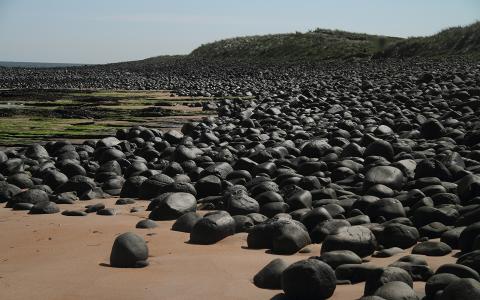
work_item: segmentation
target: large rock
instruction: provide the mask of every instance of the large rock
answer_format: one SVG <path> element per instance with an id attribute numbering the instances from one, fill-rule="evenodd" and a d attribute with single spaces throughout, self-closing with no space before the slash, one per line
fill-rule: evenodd
<path id="1" fill-rule="evenodd" d="M 153 209 L 149 216 L 149 219 L 156 220 L 174 220 L 186 213 L 196 211 L 197 202 L 195 197 L 192 194 L 180 192 L 181 193 L 173 193 L 166 197 L 165 200 L 161 201 L 156 208 Z"/>
<path id="2" fill-rule="evenodd" d="M 326 299 L 332 296 L 336 288 L 336 278 L 333 269 L 328 265 L 320 261 L 312 259 L 307 259 L 295 263 L 290 266 L 283 272 L 282 279 L 282 289 L 289 299 L 300 299 L 307 300 Z"/>
<path id="3" fill-rule="evenodd" d="M 257 287 L 267 289 L 282 289 L 281 279 L 282 281 L 282 275 L 284 271 L 290 265 L 282 259 L 278 258 L 273 260 L 261 269 L 253 278 L 253 282 Z"/>
<path id="4" fill-rule="evenodd" d="M 16 186 L 3 181 L 0 181 L 0 203 L 11 201 L 13 197 L 17 194 L 21 192 L 21 189 Z"/>
<path id="5" fill-rule="evenodd" d="M 380 297 L 384 299 L 395 300 L 417 300 L 420 298 L 416 294 L 414 290 L 407 284 L 403 282 L 399 281 L 393 281 L 384 284 L 375 291 L 374 295 Z"/>
<path id="6" fill-rule="evenodd" d="M 223 239 L 228 236 L 235 234 L 235 221 L 228 212 L 224 211 L 216 211 L 207 214 L 194 225 L 192 230 L 190 234 L 190 243 L 199 244 L 213 244 Z"/>
<path id="7" fill-rule="evenodd" d="M 190 233 L 195 225 L 202 217 L 195 212 L 188 212 L 179 217 L 172 226 L 171 230 L 176 231 L 185 232 Z"/>
<path id="8" fill-rule="evenodd" d="M 406 249 L 416 244 L 420 236 L 418 230 L 414 227 L 409 226 L 398 223 L 392 223 L 387 225 L 381 233 L 377 236 L 379 244 L 386 248 L 397 247 L 404 249 Z"/>
<path id="9" fill-rule="evenodd" d="M 36 204 L 42 202 L 48 202 L 49 198 L 48 194 L 44 191 L 39 189 L 30 189 L 21 192 L 15 195 L 7 204 L 8 207 L 13 207 L 15 204 L 20 203 L 27 203 Z"/>
<path id="10" fill-rule="evenodd" d="M 476 280 L 468 278 L 463 278 L 461 279 L 455 280 L 446 286 L 441 296 L 440 300 L 454 300 L 475 299 L 480 299 L 480 283 Z"/>
<path id="11" fill-rule="evenodd" d="M 331 235 L 327 236 L 322 245 L 321 253 L 337 250 L 348 250 L 352 251 L 362 258 L 371 255 L 375 250 L 377 243 L 376 239 L 374 235 L 368 228 L 361 226 L 353 226 L 349 227 L 343 227 L 338 233 Z"/>
<path id="12" fill-rule="evenodd" d="M 251 213 L 259 213 L 259 205 L 257 201 L 248 195 L 246 191 L 242 189 L 232 189 L 225 195 L 224 200 L 226 209 L 232 216 L 237 215 L 245 215 Z"/>
<path id="13" fill-rule="evenodd" d="M 420 128 L 420 132 L 424 138 L 428 139 L 436 139 L 441 137 L 446 134 L 445 133 L 445 129 L 444 127 L 438 120 L 434 119 L 429 119 L 423 123 Z"/>
<path id="14" fill-rule="evenodd" d="M 446 244 L 441 242 L 430 241 L 426 241 L 416 245 L 412 250 L 412 254 L 422 254 L 428 256 L 443 256 L 448 254 L 452 251 L 451 247 Z"/>
<path id="15" fill-rule="evenodd" d="M 364 289 L 364 295 L 373 295 L 378 289 L 384 285 L 389 282 L 399 281 L 404 283 L 408 285 L 409 287 L 413 288 L 413 281 L 411 277 L 408 272 L 400 268 L 394 267 L 387 267 L 383 268 L 379 268 L 371 272 L 367 278 Z"/>
<path id="16" fill-rule="evenodd" d="M 377 184 L 381 184 L 389 187 L 393 189 L 400 190 L 404 183 L 404 176 L 401 170 L 397 168 L 390 166 L 377 166 L 372 168 L 366 173 L 364 183 L 365 187 L 370 187 Z"/>
<path id="17" fill-rule="evenodd" d="M 127 268 L 131 268 L 144 267 L 148 265 L 147 258 L 148 260 L 148 248 L 143 238 L 134 233 L 128 232 L 120 235 L 115 239 L 112 249 L 110 257 L 110 264 L 112 267 Z"/>

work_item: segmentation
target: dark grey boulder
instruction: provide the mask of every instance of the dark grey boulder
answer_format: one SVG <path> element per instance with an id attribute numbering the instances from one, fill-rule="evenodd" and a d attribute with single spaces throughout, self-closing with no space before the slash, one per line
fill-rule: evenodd
<path id="1" fill-rule="evenodd" d="M 134 233 L 128 232 L 120 235 L 115 239 L 111 252 L 110 259 L 110 264 L 112 267 L 125 268 L 133 268 L 144 267 L 148 265 L 148 248 L 143 238 Z"/>
<path id="2" fill-rule="evenodd" d="M 150 219 L 155 220 L 172 220 L 176 219 L 185 213 L 192 212 L 196 211 L 197 202 L 195 197 L 192 194 L 180 192 L 181 193 L 173 193 L 166 197 L 164 201 L 160 202 L 157 207 L 153 209 L 149 216 Z"/>
<path id="3" fill-rule="evenodd" d="M 289 266 L 282 274 L 282 288 L 285 294 L 291 299 L 302 299 L 306 300 L 313 299 L 326 299 L 332 296 L 336 288 L 336 278 L 333 269 L 328 265 L 318 260 L 310 259 L 306 259 L 295 263 Z"/>
<path id="4" fill-rule="evenodd" d="M 21 192 L 21 189 L 13 185 L 3 181 L 0 181 L 0 203 L 8 202 L 9 201 L 17 194 Z"/>
<path id="5" fill-rule="evenodd" d="M 284 271 L 290 265 L 282 259 L 277 258 L 273 260 L 261 269 L 253 278 L 253 282 L 257 287 L 265 289 L 272 289 L 276 290 L 282 288 L 282 275 Z"/>
<path id="6" fill-rule="evenodd" d="M 93 213 L 105 208 L 105 205 L 102 203 L 98 203 L 91 205 L 87 205 L 85 211 L 87 213 Z"/>
<path id="7" fill-rule="evenodd" d="M 146 229 L 154 228 L 158 227 L 158 224 L 156 222 L 149 219 L 146 219 L 138 221 L 135 227 L 137 228 Z"/>
<path id="8" fill-rule="evenodd" d="M 427 299 L 435 299 L 435 297 L 438 292 L 442 292 L 445 288 L 447 286 L 454 281 L 458 280 L 460 278 L 456 276 L 456 275 L 448 273 L 439 273 L 441 274 L 436 274 L 429 278 L 426 283 L 425 286 L 425 292 Z"/>
<path id="9" fill-rule="evenodd" d="M 338 233 L 327 236 L 323 242 L 321 250 L 321 253 L 337 250 L 348 250 L 352 251 L 362 258 L 370 255 L 374 252 L 377 245 L 376 239 L 374 235 L 368 228 L 361 226 L 353 226 L 349 227 L 342 227 Z"/>
<path id="10" fill-rule="evenodd" d="M 62 212 L 62 215 L 69 216 L 87 216 L 87 213 L 85 211 L 75 210 L 66 210 Z"/>
<path id="11" fill-rule="evenodd" d="M 326 263 L 332 267 L 334 269 L 341 265 L 348 264 L 361 264 L 362 260 L 358 255 L 353 252 L 349 250 L 338 250 L 336 251 L 332 251 L 324 253 L 320 256 L 316 258 Z"/>
<path id="12" fill-rule="evenodd" d="M 130 198 L 119 198 L 115 203 L 115 205 L 123 205 L 134 204 L 137 202 L 134 199 Z"/>
<path id="13" fill-rule="evenodd" d="M 404 183 L 404 176 L 401 170 L 397 168 L 389 166 L 377 166 L 372 168 L 366 173 L 364 183 L 365 187 L 370 187 L 377 184 L 381 184 L 389 187 L 396 190 L 400 190 Z"/>
<path id="14" fill-rule="evenodd" d="M 255 226 L 255 222 L 250 217 L 243 215 L 236 215 L 232 216 L 235 221 L 235 231 L 236 233 L 243 232 L 247 232 L 252 228 Z"/>
<path id="15" fill-rule="evenodd" d="M 274 235 L 271 249 L 273 253 L 278 254 L 283 254 L 288 255 L 293 254 L 297 252 L 303 248 L 311 243 L 309 235 L 307 231 L 296 223 L 292 222 L 288 222 L 282 226 L 280 226 Z"/>
<path id="16" fill-rule="evenodd" d="M 150 199 L 169 191 L 169 186 L 175 182 L 170 176 L 163 174 L 157 174 L 142 182 L 139 189 L 139 193 L 138 197 L 142 199 Z M 123 194 L 121 193 L 122 197 L 130 197 L 127 195 Z"/>
<path id="17" fill-rule="evenodd" d="M 190 234 L 190 243 L 197 244 L 213 244 L 231 235 L 235 234 L 235 221 L 228 212 L 224 211 L 216 211 L 207 214 L 194 225 Z"/>
<path id="18" fill-rule="evenodd" d="M 382 217 L 387 220 L 404 217 L 406 216 L 406 214 L 403 206 L 399 200 L 392 198 L 383 198 L 370 204 L 367 208 L 367 214 L 372 220 L 376 220 L 378 217 Z"/>
<path id="19" fill-rule="evenodd" d="M 428 256 L 443 256 L 448 254 L 452 252 L 452 251 L 451 247 L 446 244 L 441 242 L 430 241 L 426 241 L 420 243 L 413 247 L 412 252 L 412 254 L 420 254 Z"/>
<path id="20" fill-rule="evenodd" d="M 402 282 L 406 284 L 410 287 L 413 287 L 413 281 L 411 277 L 408 272 L 400 268 L 394 267 L 386 267 L 384 268 L 379 268 L 371 272 L 367 278 L 365 284 L 364 291 L 364 295 L 374 295 L 377 290 L 382 286 L 389 282 L 398 281 Z"/>
<path id="21" fill-rule="evenodd" d="M 64 192 L 66 193 L 61 193 L 54 196 L 52 200 L 54 202 L 58 204 L 73 204 L 74 202 L 79 200 L 79 198 L 76 193 L 77 192 Z"/>
<path id="22" fill-rule="evenodd" d="M 442 265 L 437 269 L 435 274 L 440 274 L 444 273 L 453 274 L 459 277 L 460 278 L 471 278 L 480 281 L 480 276 L 478 272 L 471 268 L 465 265 L 459 264 L 446 264 Z"/>
<path id="23" fill-rule="evenodd" d="M 148 179 L 147 178 L 143 176 L 133 176 L 128 178 L 127 178 L 123 184 L 122 188 L 119 195 L 121 197 L 136 198 L 140 196 L 140 192 L 143 182 Z"/>
<path id="24" fill-rule="evenodd" d="M 479 273 L 480 275 L 480 250 L 474 250 L 474 251 L 467 253 L 466 253 L 462 255 L 458 258 L 456 263 L 459 264 L 467 266 L 473 269 Z"/>
<path id="25" fill-rule="evenodd" d="M 172 226 L 171 230 L 176 231 L 185 232 L 190 233 L 195 225 L 202 217 L 195 212 L 188 212 L 179 217 Z"/>
<path id="26" fill-rule="evenodd" d="M 436 139 L 441 137 L 445 135 L 446 131 L 444 127 L 438 120 L 434 119 L 429 119 L 423 123 L 420 128 L 420 132 L 424 138 L 428 139 Z"/>
<path id="27" fill-rule="evenodd" d="M 28 211 L 35 205 L 31 203 L 16 203 L 12 206 L 12 210 L 17 211 L 24 211 L 28 210 Z"/>
<path id="28" fill-rule="evenodd" d="M 99 215 L 108 216 L 112 216 L 116 215 L 117 211 L 113 208 L 104 208 L 96 211 L 96 214 Z"/>
<path id="29" fill-rule="evenodd" d="M 376 257 L 383 258 L 390 257 L 400 253 L 404 252 L 404 249 L 397 247 L 391 247 L 393 248 L 388 248 L 377 251 L 372 255 L 372 257 Z"/>
<path id="30" fill-rule="evenodd" d="M 337 233 L 344 227 L 351 227 L 350 223 L 346 220 L 336 219 L 329 219 L 319 223 L 309 232 L 311 239 L 313 243 L 321 243 L 328 235 L 332 235 Z"/>
<path id="31" fill-rule="evenodd" d="M 420 236 L 418 230 L 414 227 L 408 226 L 401 224 L 397 223 L 387 224 L 383 230 L 377 237 L 379 244 L 386 248 L 397 247 L 404 249 L 406 249 L 416 244 Z"/>
<path id="32" fill-rule="evenodd" d="M 480 283 L 476 280 L 468 278 L 461 278 L 453 281 L 445 287 L 441 296 L 441 300 L 454 300 L 475 299 L 480 299 Z"/>
<path id="33" fill-rule="evenodd" d="M 232 189 L 225 195 L 224 200 L 225 205 L 226 209 L 232 216 L 237 215 L 245 215 L 251 213 L 258 213 L 260 208 L 258 202 L 247 194 L 247 192 L 241 189 Z"/>
<path id="34" fill-rule="evenodd" d="M 380 287 L 375 291 L 374 295 L 385 299 L 394 300 L 419 300 L 419 298 L 415 292 L 412 287 L 405 283 L 400 281 L 394 281 L 386 283 Z"/>
<path id="35" fill-rule="evenodd" d="M 368 277 L 370 277 L 372 273 L 380 267 L 370 264 L 344 264 L 339 266 L 335 269 L 335 273 L 338 280 L 345 280 L 349 281 L 353 284 L 366 281 Z"/>
<path id="36" fill-rule="evenodd" d="M 57 205 L 53 202 L 46 201 L 48 202 L 39 202 L 35 203 L 33 207 L 31 208 L 29 213 L 32 214 L 52 214 L 60 212 L 60 210 Z"/>
<path id="37" fill-rule="evenodd" d="M 17 194 L 8 202 L 7 203 L 7 207 L 11 207 L 17 203 L 29 203 L 34 204 L 42 202 L 49 202 L 49 198 L 48 194 L 44 191 L 39 189 L 30 189 L 21 192 Z"/>

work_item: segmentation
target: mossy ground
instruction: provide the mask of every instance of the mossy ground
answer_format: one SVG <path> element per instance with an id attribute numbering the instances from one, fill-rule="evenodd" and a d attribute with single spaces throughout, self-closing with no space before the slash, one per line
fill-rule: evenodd
<path id="1" fill-rule="evenodd" d="M 0 146 L 20 145 L 57 139 L 81 139 L 96 138 L 112 134 L 119 128 L 140 125 L 148 127 L 167 128 L 177 127 L 187 119 L 194 119 L 214 113 L 202 111 L 201 102 L 216 100 L 212 98 L 177 97 L 173 95 L 168 91 L 110 91 L 102 90 L 96 91 L 60 90 L 1 90 L 0 95 Z"/>

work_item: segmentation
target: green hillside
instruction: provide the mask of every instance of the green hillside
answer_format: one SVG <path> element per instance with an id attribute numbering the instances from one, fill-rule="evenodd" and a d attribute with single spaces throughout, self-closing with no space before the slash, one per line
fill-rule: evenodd
<path id="1" fill-rule="evenodd" d="M 426 37 L 421 37 L 409 38 L 387 46 L 384 51 L 381 51 L 374 56 L 387 58 L 394 57 L 413 57 L 415 56 L 430 57 L 450 55 L 468 55 L 480 57 L 480 22 L 475 23 L 464 27 L 459 26 L 443 30 L 437 34 Z"/>
<path id="2" fill-rule="evenodd" d="M 220 59 L 233 58 L 238 59 L 249 58 L 286 60 L 308 59 L 317 60 L 351 58 L 352 57 L 369 57 L 392 43 L 402 40 L 400 38 L 372 35 L 334 30 L 317 29 L 317 30 L 301 33 L 274 34 L 268 35 L 240 37 L 227 39 L 203 45 L 193 51 L 190 56 L 198 58 L 213 58 Z"/>

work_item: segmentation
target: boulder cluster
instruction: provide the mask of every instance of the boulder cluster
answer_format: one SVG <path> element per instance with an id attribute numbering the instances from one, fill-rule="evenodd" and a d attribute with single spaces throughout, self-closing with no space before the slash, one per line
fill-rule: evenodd
<path id="1" fill-rule="evenodd" d="M 0 152 L 0 200 L 13 209 L 27 209 L 33 214 L 59 212 L 57 204 L 113 196 L 121 196 L 120 204 L 131 203 L 137 199 L 149 200 L 150 221 L 176 220 L 171 229 L 190 233 L 190 244 L 212 244 L 238 232 L 247 232 L 247 246 L 253 249 L 267 249 L 276 254 L 293 254 L 313 243 L 322 243 L 319 255 L 290 265 L 275 259 L 255 276 L 254 283 L 261 288 L 282 289 L 291 299 L 325 299 L 330 297 L 338 284 L 365 282 L 364 299 L 421 299 L 412 288 L 414 281 L 424 281 L 426 299 L 480 299 L 480 111 L 480 77 L 479 66 L 464 70 L 391 74 L 385 78 L 369 74 L 371 79 L 354 74 L 317 80 L 315 84 L 287 86 L 259 95 L 254 99 L 225 99 L 220 102 L 217 118 L 209 117 L 199 122 L 188 122 L 179 130 L 162 131 L 139 126 L 118 130 L 115 136 L 76 145 L 66 142 L 54 142 Z M 119 237 L 115 243 L 111 264 L 121 266 L 144 266 L 148 252 L 136 238 L 129 235 Z M 423 256 L 446 256 L 453 250 L 462 251 L 456 264 L 445 264 L 435 271 L 430 268 Z M 387 267 L 377 267 L 364 262 L 368 256 L 386 257 L 405 252 L 404 256 Z M 114 210 L 94 204 L 83 211 L 62 211 L 64 215 L 115 214 Z M 147 228 L 154 223 L 143 221 L 138 227 Z M 196 210 L 211 210 L 202 216 Z M 291 84 L 302 82 L 300 76 Z"/>

